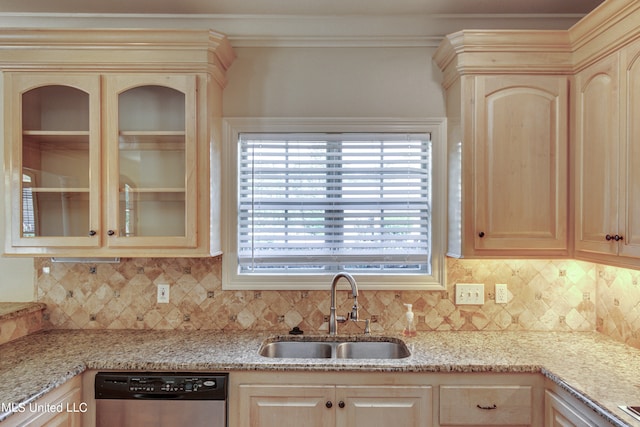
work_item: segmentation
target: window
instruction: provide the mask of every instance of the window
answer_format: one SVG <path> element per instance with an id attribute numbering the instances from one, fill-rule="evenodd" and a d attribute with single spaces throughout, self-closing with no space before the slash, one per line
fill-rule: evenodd
<path id="1" fill-rule="evenodd" d="M 312 125 L 298 126 L 287 124 L 278 132 L 257 130 L 251 126 L 227 127 L 226 166 L 233 165 L 232 173 L 223 172 L 229 185 L 225 206 L 234 206 L 234 212 L 227 212 L 226 220 L 233 219 L 226 230 L 223 284 L 225 288 L 283 289 L 296 288 L 327 288 L 331 276 L 340 271 L 347 271 L 355 275 L 362 287 L 401 288 L 441 288 L 442 263 L 441 234 L 442 203 L 439 196 L 444 190 L 444 184 L 433 179 L 439 174 L 433 156 L 443 150 L 435 148 L 434 134 L 440 137 L 439 127 L 431 126 L 411 126 L 404 132 L 372 132 L 338 131 L 308 132 Z M 377 125 L 378 129 L 391 130 L 392 126 Z"/>

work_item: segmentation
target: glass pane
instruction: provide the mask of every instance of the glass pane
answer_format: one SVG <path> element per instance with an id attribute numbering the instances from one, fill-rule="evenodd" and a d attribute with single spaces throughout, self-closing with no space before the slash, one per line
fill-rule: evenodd
<path id="1" fill-rule="evenodd" d="M 185 196 L 186 192 L 185 103 L 185 96 L 182 92 L 162 86 L 141 86 L 123 92 L 119 98 L 119 189 L 120 195 L 119 236 L 184 236 L 186 232 L 186 209 Z"/>
<path id="2" fill-rule="evenodd" d="M 156 192 L 138 192 L 132 188 L 125 186 L 124 190 L 120 195 L 120 225 L 119 236 L 125 237 L 142 236 L 184 236 L 186 232 L 184 219 L 185 205 L 184 192 Z"/>
<path id="3" fill-rule="evenodd" d="M 54 85 L 37 88 L 24 93 L 22 99 L 22 233 L 22 237 L 53 236 L 87 236 L 89 228 L 89 95 L 81 90 L 66 86 Z"/>

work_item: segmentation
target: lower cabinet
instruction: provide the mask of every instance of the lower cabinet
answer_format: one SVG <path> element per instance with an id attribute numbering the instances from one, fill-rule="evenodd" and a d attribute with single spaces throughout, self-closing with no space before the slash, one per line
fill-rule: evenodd
<path id="1" fill-rule="evenodd" d="M 529 426 L 542 427 L 544 423 L 543 377 L 538 374 L 452 374 L 420 373 L 288 372 L 233 372 L 230 376 L 229 427 L 297 427 L 301 425 L 313 427 L 356 427 L 360 426 L 433 427 L 454 425 Z"/>
<path id="2" fill-rule="evenodd" d="M 239 400 L 240 416 L 238 426 L 247 427 L 297 427 L 301 425 L 315 427 L 356 426 L 363 425 L 392 425 L 396 427 L 413 427 L 424 426 L 431 414 L 431 386 L 390 386 L 386 385 L 348 386 L 258 385 L 243 384 L 239 386 Z"/>
<path id="3" fill-rule="evenodd" d="M 39 399 L 29 404 L 25 405 L 2 423 L 2 427 L 81 427 L 82 423 L 81 413 L 86 410 L 85 405 L 82 401 L 82 388 L 81 375 L 78 375 L 57 388 L 48 393 Z"/>
<path id="4" fill-rule="evenodd" d="M 605 425 L 609 425 L 604 419 L 600 418 L 592 411 L 574 397 L 553 383 L 547 381 L 545 393 L 545 427 L 597 427 Z"/>
<path id="5" fill-rule="evenodd" d="M 529 426 L 533 424 L 534 408 L 534 391 L 532 386 L 508 385 L 493 386 L 489 385 L 478 386 L 468 385 L 455 386 L 443 385 L 440 389 L 440 422 L 441 426 L 450 425 L 518 425 Z"/>

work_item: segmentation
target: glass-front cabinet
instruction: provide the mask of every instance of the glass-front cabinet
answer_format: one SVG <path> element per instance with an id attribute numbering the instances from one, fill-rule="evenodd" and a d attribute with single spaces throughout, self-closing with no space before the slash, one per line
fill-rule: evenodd
<path id="1" fill-rule="evenodd" d="M 47 252 L 52 248 L 98 248 L 102 250 L 124 248 L 193 248 L 197 246 L 198 175 L 196 75 L 126 74 L 110 75 L 7 73 L 5 81 L 10 92 L 10 111 L 5 116 L 12 124 L 10 134 L 11 148 L 9 156 L 11 187 L 11 245 Z"/>
<path id="2" fill-rule="evenodd" d="M 10 152 L 6 152 L 11 162 L 11 241 L 13 246 L 58 247 L 62 246 L 95 247 L 100 245 L 100 115 L 100 80 L 98 76 L 81 75 L 9 74 L 5 81 L 10 91 L 11 106 L 5 117 L 11 121 Z"/>
<path id="3" fill-rule="evenodd" d="M 0 60 L 4 165 L 4 255 L 71 258 L 162 257 L 206 257 L 221 255 L 221 203 L 222 93 L 228 81 L 226 75 L 236 56 L 226 35 L 207 29 L 43 29 L 0 30 Z"/>
<path id="4" fill-rule="evenodd" d="M 107 114 L 108 165 L 107 182 L 107 244 L 111 247 L 135 246 L 166 247 L 195 247 L 196 241 L 197 195 L 196 152 L 196 76 L 182 76 L 118 75 L 105 78 Z"/>

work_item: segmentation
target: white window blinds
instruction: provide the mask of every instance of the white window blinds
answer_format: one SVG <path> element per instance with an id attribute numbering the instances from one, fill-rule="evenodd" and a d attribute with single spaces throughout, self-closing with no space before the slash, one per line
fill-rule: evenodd
<path id="1" fill-rule="evenodd" d="M 348 271 L 357 273 L 398 274 L 409 273 L 430 274 L 431 196 L 431 143 L 429 134 L 258 134 L 246 133 L 239 136 L 238 177 L 238 268 L 240 273 L 314 273 Z"/>

